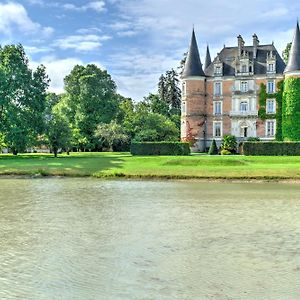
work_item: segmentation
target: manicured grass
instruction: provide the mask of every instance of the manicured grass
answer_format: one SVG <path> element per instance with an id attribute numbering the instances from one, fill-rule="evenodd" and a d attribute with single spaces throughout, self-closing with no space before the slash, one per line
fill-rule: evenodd
<path id="1" fill-rule="evenodd" d="M 209 156 L 205 155 L 177 156 L 132 156 L 128 153 L 71 153 L 70 156 L 65 155 L 61 155 L 56 159 L 48 154 L 21 154 L 16 157 L 11 155 L 0 155 L 0 175 L 11 175 L 76 176 L 113 177 L 170 178 L 200 178 L 223 179 L 300 179 L 300 157 L 276 157 L 272 156 L 268 157 L 256 156 L 258 157 L 240 156 Z"/>

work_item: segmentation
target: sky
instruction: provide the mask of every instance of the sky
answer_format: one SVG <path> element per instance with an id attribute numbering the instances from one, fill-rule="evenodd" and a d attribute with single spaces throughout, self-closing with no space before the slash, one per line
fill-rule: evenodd
<path id="1" fill-rule="evenodd" d="M 236 36 L 241 33 L 247 45 L 251 44 L 253 32 L 257 34 L 261 44 L 274 43 L 280 53 L 291 40 L 300 9 L 300 0 L 292 0 L 273 1 L 257 0 L 246 1 L 234 0 L 229 1 L 221 0 L 97 0 L 22 0 L 6 1 L 0 0 L 0 45 L 21 43 L 24 47 L 33 69 L 43 63 L 51 80 L 50 91 L 58 93 L 63 92 L 63 79 L 76 64 L 96 63 L 100 68 L 107 70 L 117 84 L 119 93 L 138 101 L 148 94 L 157 90 L 157 83 L 160 75 L 170 69 L 178 67 L 183 54 L 187 51 L 193 26 L 195 30 L 202 62 L 204 62 L 206 45 L 209 44 L 212 58 L 225 46 L 237 46 Z"/>

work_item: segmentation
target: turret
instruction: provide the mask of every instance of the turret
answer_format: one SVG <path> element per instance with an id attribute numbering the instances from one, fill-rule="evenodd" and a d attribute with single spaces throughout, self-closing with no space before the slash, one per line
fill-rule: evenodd
<path id="1" fill-rule="evenodd" d="M 300 37 L 299 24 L 297 21 L 297 23 L 292 43 L 290 51 L 288 63 L 285 69 L 284 73 L 286 77 L 289 76 L 295 76 L 300 77 Z"/>
<path id="2" fill-rule="evenodd" d="M 300 34 L 298 21 L 296 27 L 291 47 L 288 63 L 285 69 L 284 73 L 285 77 L 284 82 L 284 89 L 282 103 L 282 136 L 285 141 L 300 141 L 300 129 L 299 125 L 300 105 L 299 93 L 300 91 Z"/>
<path id="3" fill-rule="evenodd" d="M 203 151 L 206 147 L 206 81 L 205 74 L 203 70 L 199 53 L 198 47 L 194 30 L 193 30 L 190 44 L 182 76 L 182 80 L 183 84 L 182 89 L 182 102 L 181 125 L 181 139 L 187 141 L 194 142 L 194 150 Z"/>
<path id="4" fill-rule="evenodd" d="M 184 69 L 182 76 L 183 79 L 188 77 L 197 76 L 205 76 L 204 72 L 202 68 L 202 64 L 200 58 L 199 52 L 194 30 L 193 29 L 191 41 L 190 45 L 185 64 Z"/>
<path id="5" fill-rule="evenodd" d="M 210 50 L 209 52 L 209 47 L 207 44 L 206 55 L 205 59 L 204 70 L 206 70 L 208 68 L 212 61 L 211 62 Z"/>

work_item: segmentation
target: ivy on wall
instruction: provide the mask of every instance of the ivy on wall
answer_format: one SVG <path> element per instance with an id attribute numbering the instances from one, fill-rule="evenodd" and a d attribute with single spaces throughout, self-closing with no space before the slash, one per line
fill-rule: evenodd
<path id="1" fill-rule="evenodd" d="M 288 141 L 300 141 L 300 78 L 290 78 L 285 79 L 283 95 L 282 100 L 282 132 L 283 140 Z"/>
<path id="2" fill-rule="evenodd" d="M 279 81 L 277 84 L 277 92 L 272 94 L 268 94 L 266 91 L 266 85 L 262 82 L 260 86 L 259 97 L 259 106 L 258 115 L 261 120 L 272 119 L 276 119 L 276 140 L 281 141 L 282 139 L 282 103 L 283 85 L 283 81 Z M 276 100 L 276 113 L 274 114 L 267 114 L 266 111 L 266 101 L 267 99 L 271 99 L 273 98 L 277 99 Z"/>

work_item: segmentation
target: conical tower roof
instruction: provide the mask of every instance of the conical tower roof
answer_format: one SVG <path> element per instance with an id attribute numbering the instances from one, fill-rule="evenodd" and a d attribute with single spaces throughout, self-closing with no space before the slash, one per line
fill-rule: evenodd
<path id="1" fill-rule="evenodd" d="M 190 46 L 187 56 L 182 77 L 183 78 L 185 78 L 191 76 L 205 76 L 202 66 L 198 49 L 198 47 L 196 39 L 194 30 L 193 29 L 192 36 Z"/>
<path id="2" fill-rule="evenodd" d="M 209 48 L 208 44 L 207 46 L 206 55 L 205 59 L 204 70 L 206 70 L 211 63 L 212 62 L 211 59 Z"/>
<path id="3" fill-rule="evenodd" d="M 288 63 L 285 69 L 284 73 L 296 71 L 300 71 L 300 37 L 299 24 L 297 20 L 297 24 L 294 36 L 291 47 L 289 57 Z"/>

